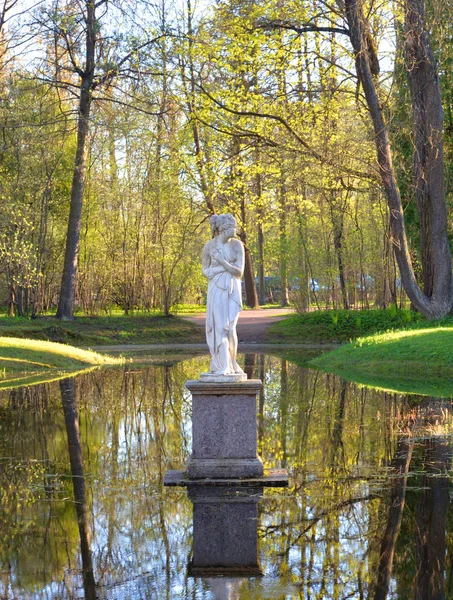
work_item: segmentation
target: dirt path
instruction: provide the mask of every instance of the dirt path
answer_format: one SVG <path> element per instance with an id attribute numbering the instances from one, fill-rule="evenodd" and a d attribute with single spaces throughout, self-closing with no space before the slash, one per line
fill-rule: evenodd
<path id="1" fill-rule="evenodd" d="M 239 351 L 245 352 L 250 351 L 256 351 L 258 346 L 261 351 L 276 349 L 287 349 L 302 348 L 309 349 L 337 347 L 338 343 L 310 343 L 272 344 L 266 343 L 266 333 L 269 326 L 273 323 L 293 313 L 294 309 L 275 309 L 249 310 L 240 313 L 237 329 L 239 341 Z M 92 350 L 103 352 L 154 352 L 174 350 L 186 351 L 191 350 L 208 352 L 207 343 L 179 343 L 155 344 L 129 344 L 97 346 L 91 347 Z M 200 314 L 182 317 L 205 329 L 205 314 Z"/>
<path id="2" fill-rule="evenodd" d="M 271 324 L 284 318 L 293 313 L 295 310 L 288 308 L 281 308 L 279 309 L 271 309 L 245 310 L 240 313 L 237 329 L 239 344 L 263 344 L 266 340 L 266 333 L 268 328 Z M 189 316 L 184 318 L 204 328 L 205 326 L 205 314 Z"/>
<path id="3" fill-rule="evenodd" d="M 266 333 L 269 326 L 273 323 L 293 313 L 293 309 L 283 309 L 276 309 L 248 310 L 240 313 L 237 329 L 239 341 L 239 349 L 243 351 L 249 350 L 258 345 L 262 349 L 275 346 L 274 344 L 266 344 Z M 183 343 L 169 344 L 129 344 L 97 346 L 91 347 L 92 350 L 103 352 L 151 351 L 168 350 L 174 349 L 195 350 L 207 349 L 206 343 Z M 183 318 L 188 320 L 204 329 L 205 325 L 205 314 L 197 314 L 199 315 L 184 316 Z M 297 346 L 301 346 L 309 348 L 314 348 L 319 347 L 319 344 L 310 344 L 278 344 L 279 348 L 293 348 Z"/>

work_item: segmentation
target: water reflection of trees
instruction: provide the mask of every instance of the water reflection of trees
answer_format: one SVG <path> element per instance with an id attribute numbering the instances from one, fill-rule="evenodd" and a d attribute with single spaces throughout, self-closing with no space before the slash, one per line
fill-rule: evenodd
<path id="1" fill-rule="evenodd" d="M 172 502 L 164 501 L 160 484 L 167 466 L 182 467 L 190 444 L 189 405 L 181 392 L 184 382 L 192 376 L 190 364 L 171 369 L 165 366 L 134 371 L 99 372 L 78 378 L 76 393 L 73 380 L 62 382 L 61 392 L 58 384 L 19 390 L 1 397 L 0 411 L 2 419 L 0 469 L 2 484 L 9 480 L 10 487 L 2 486 L 2 519 L 0 525 L 1 538 L 8 541 L 0 549 L 2 579 L 0 595 L 6 598 L 6 590 L 21 590 L 21 596 L 40 594 L 52 583 L 52 594 L 71 598 L 84 583 L 79 574 L 84 574 L 87 597 L 94 570 L 101 594 L 119 582 L 137 593 L 142 585 L 148 594 L 167 588 L 167 596 L 171 597 L 171 586 L 183 577 L 187 558 L 175 549 L 183 539 L 188 552 L 190 540 L 190 504 L 183 495 L 172 495 Z M 80 542 L 82 541 L 82 565 L 78 566 Z M 92 550 L 94 566 L 90 567 L 90 546 Z M 90 528 L 94 532 L 90 544 Z"/>
<path id="2" fill-rule="evenodd" d="M 75 558 L 77 543 L 77 525 L 68 517 L 69 507 L 57 500 L 68 495 L 70 489 L 64 476 L 70 470 L 65 466 L 60 468 L 58 456 L 68 456 L 62 420 L 61 402 L 57 386 L 40 385 L 32 388 L 21 388 L 1 395 L 0 410 L 0 512 L 0 562 L 1 582 L 0 595 L 5 598 L 17 590 L 34 590 L 39 586 L 37 578 L 47 582 L 62 580 L 60 576 L 65 566 Z M 55 421 L 51 413 L 56 406 L 61 419 Z M 64 540 L 69 542 L 65 548 Z"/>
<path id="3" fill-rule="evenodd" d="M 443 598 L 452 593 L 451 581 L 444 587 L 445 573 L 451 570 L 451 550 L 445 533 L 447 529 L 449 447 L 450 403 L 432 399 L 408 398 L 358 387 L 331 376 L 325 376 L 289 365 L 289 389 L 285 385 L 285 368 L 270 359 L 267 368 L 267 379 L 274 382 L 267 387 L 269 411 L 264 427 L 271 444 L 264 442 L 263 447 L 272 447 L 272 453 L 288 463 L 293 475 L 295 502 L 290 497 L 273 499 L 262 505 L 262 546 L 273 569 L 284 579 L 298 582 L 301 597 L 363 597 L 386 598 L 389 590 L 399 589 L 397 598 Z M 424 426 L 428 412 L 437 428 Z M 405 510 L 406 493 L 416 507 Z M 413 482 L 408 469 L 420 474 Z M 282 515 L 276 523 L 275 514 Z"/>
<path id="4" fill-rule="evenodd" d="M 452 417 L 450 401 L 426 397 L 414 408 L 410 416 L 410 424 L 413 447 L 412 456 L 408 458 L 410 462 L 408 483 L 405 501 L 407 515 L 402 519 L 400 532 L 395 544 L 394 572 L 395 576 L 395 587 L 400 598 L 414 598 L 418 600 L 439 600 L 451 597 L 453 593 L 452 566 L 451 512 L 449 516 L 449 474 L 451 467 L 451 441 Z"/>
<path id="5" fill-rule="evenodd" d="M 98 597 L 137 597 L 182 598 L 200 594 L 210 597 L 204 581 L 187 578 L 186 568 L 191 546 L 191 506 L 184 493 L 162 491 L 162 477 L 167 468 L 182 468 L 190 449 L 190 405 L 183 383 L 205 368 L 199 359 L 178 365 L 90 373 L 75 380 L 75 396 L 60 390 L 59 384 L 37 386 L 0 394 L 0 543 L 0 597 L 9 589 L 21 597 L 70 597 L 83 587 L 83 575 L 89 565 L 80 552 L 81 537 L 88 542 Z M 453 582 L 444 575 L 452 571 L 453 540 L 449 533 L 448 492 L 450 461 L 450 402 L 412 398 L 365 389 L 273 357 L 252 354 L 247 357 L 247 369 L 266 383 L 258 399 L 258 439 L 266 466 L 285 465 L 290 470 L 292 486 L 288 491 L 267 491 L 260 505 L 260 548 L 264 579 L 241 582 L 238 598 L 246 598 L 271 584 L 276 599 L 284 588 L 299 598 L 447 598 L 453 594 Z M 69 453 L 76 443 L 85 490 L 81 495 L 73 485 L 74 465 Z M 68 414 L 73 427 L 68 430 Z"/>
<path id="6" fill-rule="evenodd" d="M 67 435 L 67 444 L 71 471 L 71 475 L 80 541 L 80 551 L 82 559 L 82 566 L 83 586 L 86 600 L 96 600 L 96 595 L 91 546 L 91 531 L 82 452 L 80 436 L 80 431 L 74 379 L 62 379 L 59 384 Z"/>

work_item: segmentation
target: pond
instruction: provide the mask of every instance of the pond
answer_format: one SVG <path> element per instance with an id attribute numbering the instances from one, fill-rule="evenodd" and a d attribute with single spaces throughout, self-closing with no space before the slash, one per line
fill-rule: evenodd
<path id="1" fill-rule="evenodd" d="M 184 489 L 162 487 L 165 470 L 183 468 L 191 449 L 190 396 L 183 384 L 208 368 L 206 357 L 90 372 L 77 378 L 0 392 L 0 598 L 32 599 L 189 599 L 193 600 L 286 599 L 413 598 L 427 600 L 453 597 L 451 448 L 452 408 L 450 400 L 382 392 L 361 387 L 274 356 L 253 353 L 240 358 L 250 374 L 265 382 L 258 400 L 258 432 L 260 452 L 266 467 L 287 467 L 291 485 L 285 489 L 266 489 L 253 499 L 243 522 L 235 519 L 231 529 L 213 533 L 200 515 L 194 520 L 194 504 Z M 249 551 L 258 555 L 256 571 L 210 576 L 190 569 L 194 552 L 203 551 L 203 535 L 217 536 L 223 552 L 236 552 L 244 537 Z M 212 508 L 218 515 L 223 505 L 221 500 L 212 499 Z"/>

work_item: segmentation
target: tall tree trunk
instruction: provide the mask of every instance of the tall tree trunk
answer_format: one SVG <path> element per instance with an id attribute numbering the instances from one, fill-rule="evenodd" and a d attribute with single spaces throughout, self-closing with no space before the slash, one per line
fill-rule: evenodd
<path id="1" fill-rule="evenodd" d="M 252 259 L 250 251 L 247 245 L 247 240 L 245 231 L 243 229 L 240 234 L 240 238 L 244 246 L 245 254 L 244 279 L 246 300 L 247 307 L 254 309 L 259 308 L 258 298 L 254 278 Z"/>
<path id="2" fill-rule="evenodd" d="M 240 238 L 243 243 L 245 253 L 244 278 L 246 301 L 247 307 L 254 309 L 259 308 L 259 304 L 257 292 L 254 278 L 253 263 L 251 253 L 247 243 L 247 237 L 245 229 L 245 209 L 240 211 L 243 213 L 243 227 Z"/>
<path id="3" fill-rule="evenodd" d="M 86 163 L 86 148 L 89 129 L 89 121 L 92 97 L 94 77 L 96 32 L 95 4 L 94 0 L 90 0 L 85 3 L 87 8 L 86 35 L 86 65 L 81 77 L 80 97 L 78 115 L 77 144 L 71 191 L 70 206 L 67 233 L 65 255 L 59 302 L 57 312 L 57 318 L 64 319 L 73 319 L 75 293 L 82 210 L 85 181 Z"/>
<path id="4" fill-rule="evenodd" d="M 449 257 L 448 248 L 443 248 L 443 243 L 447 245 L 447 214 L 444 185 L 443 136 L 443 111 L 439 79 L 436 65 L 426 29 L 424 0 L 407 0 L 406 5 L 406 15 L 405 24 L 407 69 L 411 93 L 414 133 L 413 179 L 420 224 L 420 254 L 423 270 L 423 283 L 424 293 L 430 297 L 434 292 L 435 267 L 442 268 L 446 251 Z M 434 238 L 440 234 L 439 242 Z"/>
<path id="5" fill-rule="evenodd" d="M 305 218 L 301 204 L 296 204 L 297 227 L 298 235 L 298 245 L 299 249 L 298 253 L 299 261 L 299 281 L 298 304 L 295 308 L 299 311 L 308 311 L 310 307 L 310 295 L 311 287 L 317 309 L 320 309 L 315 288 L 314 280 L 307 248 L 306 237 L 306 233 L 304 229 L 304 222 Z M 306 186 L 304 186 L 303 194 L 301 194 L 301 198 L 306 199 Z"/>
<path id="6" fill-rule="evenodd" d="M 343 257 L 343 249 L 342 244 L 344 228 L 344 216 L 345 204 L 335 196 L 342 193 L 331 189 L 331 193 L 333 197 L 328 199 L 328 203 L 330 212 L 334 239 L 334 248 L 337 260 L 339 282 L 342 296 L 343 308 L 347 310 L 350 308 L 348 294 L 346 284 L 345 271 Z"/>
<path id="7" fill-rule="evenodd" d="M 258 257 L 258 277 L 259 299 L 259 304 L 262 305 L 266 303 L 265 284 L 264 255 L 264 235 L 262 222 L 263 222 L 262 191 L 262 175 L 259 169 L 260 165 L 260 155 L 257 147 L 255 157 L 258 170 L 255 177 L 256 190 L 255 191 L 258 216 L 257 233 Z"/>
<path id="8" fill-rule="evenodd" d="M 286 218 L 287 204 L 286 202 L 287 198 L 286 175 L 283 167 L 282 166 L 279 195 L 279 231 L 280 253 L 280 268 L 281 290 L 281 298 L 280 303 L 283 308 L 289 305 L 288 284 L 287 265 L 288 267 L 287 252 L 287 227 Z"/>
<path id="9" fill-rule="evenodd" d="M 8 315 L 9 317 L 13 317 L 15 316 L 16 294 L 16 288 L 15 284 L 11 284 L 9 285 L 8 294 L 8 299 L 7 303 L 8 307 Z"/>
<path id="10" fill-rule="evenodd" d="M 21 317 L 24 316 L 23 292 L 24 291 L 23 287 L 19 285 L 16 290 L 16 312 L 17 316 Z"/>
<path id="11" fill-rule="evenodd" d="M 194 54 L 193 43 L 194 39 L 193 22 L 193 10 L 191 0 L 187 0 L 187 14 L 188 40 L 189 50 L 188 55 L 190 78 L 190 90 L 186 90 L 187 106 L 192 125 L 192 130 L 195 153 L 195 159 L 200 181 L 201 188 L 209 214 L 215 214 L 215 209 L 214 201 L 215 193 L 213 183 L 207 171 L 206 158 L 203 148 L 200 133 L 199 124 L 196 112 L 196 80 L 194 62 Z"/>
<path id="12" fill-rule="evenodd" d="M 408 57 L 422 57 L 421 62 L 413 61 L 413 71 L 410 76 L 414 105 L 415 128 L 417 133 L 416 150 L 425 145 L 427 150 L 414 163 L 417 172 L 428 178 L 426 186 L 429 191 L 429 206 L 426 206 L 426 194 L 420 194 L 420 206 L 427 214 L 420 214 L 420 221 L 424 221 L 422 243 L 429 246 L 422 250 L 422 254 L 430 263 L 430 273 L 427 277 L 427 286 L 432 288 L 432 295 L 421 292 L 416 280 L 408 246 L 402 203 L 393 165 L 389 136 L 378 93 L 378 85 L 375 78 L 378 71 L 376 52 L 372 42 L 368 23 L 364 15 L 362 0 L 344 0 L 351 42 L 355 53 L 357 74 L 363 88 L 375 131 L 378 162 L 382 181 L 390 212 L 390 224 L 393 245 L 404 288 L 415 308 L 428 318 L 440 318 L 450 312 L 453 303 L 451 261 L 447 234 L 446 203 L 443 189 L 442 114 L 440 91 L 436 69 L 426 30 L 424 14 L 424 4 L 422 0 L 406 0 L 406 40 Z M 418 74 L 419 69 L 423 75 L 422 79 Z"/>
<path id="13" fill-rule="evenodd" d="M 37 247 L 37 273 L 43 273 L 46 271 L 44 263 L 44 259 L 46 244 L 46 240 L 48 220 L 48 209 L 51 192 L 51 180 L 54 169 L 49 169 L 46 164 L 46 173 L 47 177 L 46 186 L 41 198 L 41 205 L 39 221 L 39 227 Z M 43 306 L 44 286 L 44 274 L 38 280 L 33 291 L 33 302 L 32 317 L 42 310 Z"/>
<path id="14" fill-rule="evenodd" d="M 240 205 L 239 207 L 242 225 L 241 232 L 239 236 L 244 246 L 245 254 L 244 278 L 246 301 L 247 306 L 254 309 L 259 307 L 258 298 L 254 278 L 252 259 L 250 251 L 247 244 L 247 234 L 246 193 L 245 184 L 243 178 L 243 167 L 241 163 L 240 148 L 240 142 L 238 138 L 234 138 L 233 143 L 233 165 L 231 175 L 233 184 L 235 183 L 237 187 Z"/>
<path id="15" fill-rule="evenodd" d="M 258 274 L 259 296 L 259 304 L 263 306 L 266 302 L 265 277 L 264 262 L 264 234 L 262 224 L 258 222 L 258 233 L 257 237 L 258 245 Z"/>
<path id="16" fill-rule="evenodd" d="M 280 173 L 280 177 L 278 193 L 279 219 L 279 249 L 280 271 L 280 286 L 281 290 L 280 303 L 283 308 L 289 305 L 287 268 L 288 264 L 287 243 L 287 224 L 286 220 L 287 202 L 287 178 L 286 157 L 284 151 L 281 156 Z M 287 102 L 287 77 L 285 59 L 282 55 L 277 62 L 277 72 L 278 90 L 280 101 L 283 110 L 288 109 Z M 280 41 L 284 46 L 284 30 L 280 28 Z M 283 8 L 283 1 L 279 0 L 279 7 Z"/>
<path id="17" fill-rule="evenodd" d="M 334 246 L 337 257 L 338 268 L 339 278 L 340 287 L 342 296 L 343 308 L 347 310 L 350 308 L 347 288 L 346 287 L 346 283 L 344 265 L 342 255 L 342 236 L 338 232 L 334 234 Z"/>

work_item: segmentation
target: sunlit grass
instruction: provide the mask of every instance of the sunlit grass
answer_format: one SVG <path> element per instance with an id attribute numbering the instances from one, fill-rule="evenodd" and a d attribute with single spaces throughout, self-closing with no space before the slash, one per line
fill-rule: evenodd
<path id="1" fill-rule="evenodd" d="M 358 337 L 392 330 L 410 329 L 428 326 L 427 322 L 420 314 L 407 310 L 400 310 L 392 307 L 385 310 L 327 310 L 293 315 L 272 325 L 269 330 L 269 338 L 276 342 L 338 342 L 349 341 Z"/>
<path id="2" fill-rule="evenodd" d="M 173 307 L 172 313 L 178 315 L 192 314 L 205 313 L 206 311 L 206 305 L 194 304 L 178 304 Z"/>
<path id="3" fill-rule="evenodd" d="M 291 306 L 283 307 L 282 307 L 280 303 L 266 303 L 268 304 L 263 304 L 259 306 L 259 309 L 263 310 L 270 309 L 279 309 L 292 308 Z M 244 303 L 243 308 L 243 310 L 255 310 L 257 309 L 252 309 L 247 306 Z"/>
<path id="4" fill-rule="evenodd" d="M 71 371 L 92 366 L 122 364 L 123 358 L 115 358 L 95 352 L 74 347 L 69 345 L 39 340 L 5 337 L 0 337 L 0 374 L 5 378 L 10 372 L 25 373 L 35 372 Z"/>
<path id="5" fill-rule="evenodd" d="M 392 332 L 361 338 L 349 344 L 315 358 L 310 364 L 320 369 L 340 375 L 346 379 L 388 390 L 446 397 L 453 397 L 453 326 Z"/>
<path id="6" fill-rule="evenodd" d="M 175 342 L 180 343 L 203 341 L 204 333 L 201 328 L 185 319 L 174 316 L 168 317 L 159 315 L 139 314 L 141 315 L 83 316 L 78 317 L 73 321 L 61 321 L 52 317 L 40 317 L 33 319 L 8 317 L 0 319 L 0 335 L 18 338 L 37 339 L 67 343 L 71 345 L 88 347 L 104 345 L 125 344 L 142 344 Z"/>

